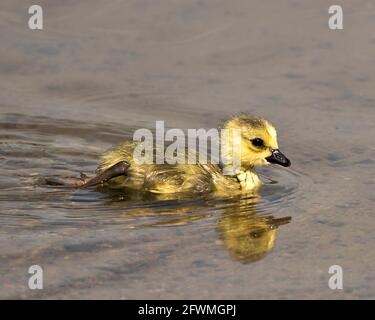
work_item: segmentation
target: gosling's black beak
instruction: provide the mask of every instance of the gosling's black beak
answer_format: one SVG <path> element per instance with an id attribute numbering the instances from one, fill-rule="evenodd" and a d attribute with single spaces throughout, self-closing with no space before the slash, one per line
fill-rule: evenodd
<path id="1" fill-rule="evenodd" d="M 273 218 L 272 220 L 271 229 L 276 228 L 282 225 L 288 224 L 291 220 L 292 218 L 289 216 L 285 217 L 279 218 Z"/>
<path id="2" fill-rule="evenodd" d="M 272 155 L 266 158 L 265 158 L 268 162 L 278 164 L 285 167 L 289 167 L 291 164 L 290 160 L 282 153 L 281 153 L 279 149 L 273 149 L 272 151 Z"/>

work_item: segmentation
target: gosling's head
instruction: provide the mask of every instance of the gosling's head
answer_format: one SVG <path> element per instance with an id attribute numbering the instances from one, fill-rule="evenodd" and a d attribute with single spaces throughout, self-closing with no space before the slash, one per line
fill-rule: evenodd
<path id="1" fill-rule="evenodd" d="M 236 129 L 240 134 L 240 139 L 239 143 L 241 152 L 241 167 L 248 168 L 250 167 L 266 165 L 270 163 L 278 164 L 287 167 L 291 165 L 289 159 L 278 149 L 277 134 L 275 128 L 269 121 L 259 117 L 248 115 L 242 115 L 231 118 L 224 124 L 224 128 L 229 130 Z"/>

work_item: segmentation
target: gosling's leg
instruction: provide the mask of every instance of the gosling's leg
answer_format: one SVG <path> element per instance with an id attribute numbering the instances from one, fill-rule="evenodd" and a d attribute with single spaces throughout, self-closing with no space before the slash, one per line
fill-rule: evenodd
<path id="1" fill-rule="evenodd" d="M 44 179 L 47 185 L 60 186 L 76 188 L 83 188 L 95 186 L 103 183 L 111 179 L 121 175 L 124 175 L 130 165 L 125 161 L 121 161 L 104 171 L 100 174 L 92 178 L 89 177 L 82 173 L 80 174 L 80 178 L 70 177 L 49 177 Z"/>
<path id="2" fill-rule="evenodd" d="M 89 181 L 90 179 L 89 177 L 82 173 L 80 174 L 80 178 L 72 177 L 47 177 L 43 179 L 43 183 L 53 186 L 60 186 L 76 188 L 81 186 L 85 183 Z"/>
<path id="3" fill-rule="evenodd" d="M 126 174 L 127 170 L 130 166 L 128 162 L 124 161 L 122 161 L 118 163 L 107 169 L 98 175 L 84 182 L 80 187 L 84 188 L 89 187 L 95 186 L 103 183 L 113 178 Z"/>

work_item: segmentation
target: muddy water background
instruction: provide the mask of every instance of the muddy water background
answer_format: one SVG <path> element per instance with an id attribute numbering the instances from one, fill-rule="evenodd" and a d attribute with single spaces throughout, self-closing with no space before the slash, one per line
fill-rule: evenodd
<path id="1" fill-rule="evenodd" d="M 27 27 L 29 1 L 3 1 L 0 16 L 0 272 L 0 298 L 375 298 L 374 204 L 374 122 L 375 6 L 372 1 L 340 1 L 344 9 L 344 31 L 330 31 L 327 26 L 329 1 L 109 1 L 39 1 L 45 13 L 44 31 L 30 31 Z M 262 190 L 260 202 L 238 211 L 247 214 L 271 214 L 276 217 L 292 216 L 292 222 L 279 228 L 274 248 L 263 258 L 253 263 L 244 263 L 238 260 L 223 243 L 223 235 L 218 226 L 228 205 L 203 201 L 184 203 L 170 201 L 145 203 L 112 197 L 93 191 L 74 192 L 57 188 L 46 188 L 38 184 L 38 177 L 48 175 L 77 175 L 80 171 L 93 172 L 99 154 L 132 134 L 134 127 L 153 127 L 155 120 L 166 120 L 167 126 L 187 128 L 215 127 L 220 120 L 237 111 L 246 111 L 267 117 L 277 125 L 281 149 L 292 159 L 292 169 L 270 168 L 265 173 L 279 182 L 275 185 L 268 185 Z M 44 290 L 36 292 L 27 288 L 27 269 L 33 263 L 44 267 Z M 339 292 L 328 289 L 328 267 L 336 263 L 344 268 L 344 290 Z M 236 213 L 236 203 L 230 202 L 229 209 Z M 175 220 L 188 215 L 192 219 Z"/>

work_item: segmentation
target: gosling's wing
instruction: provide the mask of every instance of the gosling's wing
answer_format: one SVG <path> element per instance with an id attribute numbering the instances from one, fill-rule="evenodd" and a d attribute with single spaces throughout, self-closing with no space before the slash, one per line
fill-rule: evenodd
<path id="1" fill-rule="evenodd" d="M 144 181 L 144 189 L 154 193 L 198 193 L 209 192 L 213 190 L 213 184 L 208 173 L 204 169 L 194 165 L 172 165 L 165 164 L 161 165 L 150 165 L 147 169 Z"/>

